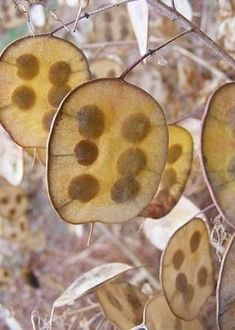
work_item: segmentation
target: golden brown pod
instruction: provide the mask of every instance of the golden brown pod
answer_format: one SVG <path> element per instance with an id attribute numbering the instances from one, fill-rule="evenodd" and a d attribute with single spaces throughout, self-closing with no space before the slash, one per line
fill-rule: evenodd
<path id="1" fill-rule="evenodd" d="M 164 115 L 158 103 L 148 94 L 139 88 L 120 79 L 100 79 L 82 85 L 70 93 L 68 97 L 64 100 L 55 118 L 49 139 L 48 148 L 48 162 L 47 166 L 48 188 L 51 201 L 55 209 L 64 220 L 75 224 L 96 221 L 109 223 L 126 221 L 137 215 L 151 200 L 158 186 L 167 159 L 168 132 Z"/>
<path id="2" fill-rule="evenodd" d="M 5 49 L 0 58 L 0 122 L 8 132 L 15 142 L 24 147 L 45 147 L 48 134 L 55 111 L 64 97 L 75 87 L 88 80 L 90 76 L 87 61 L 81 50 L 71 43 L 58 37 L 44 35 L 33 37 L 25 37 L 14 42 Z"/>
<path id="3" fill-rule="evenodd" d="M 235 227 L 235 205 L 234 201 L 235 197 L 235 117 L 235 83 L 233 82 L 222 86 L 213 94 L 208 103 L 207 110 L 204 117 L 201 136 L 201 142 L 202 164 L 204 168 L 207 184 L 213 199 L 218 209 L 222 212 L 229 224 Z"/>
<path id="4" fill-rule="evenodd" d="M 131 285 L 127 283 L 107 283 L 98 288 L 97 292 L 98 300 L 104 313 L 105 317 L 121 330 L 128 330 L 142 323 L 143 319 L 143 313 L 145 305 L 147 301 L 147 297 L 142 293 L 138 287 Z"/>
<path id="5" fill-rule="evenodd" d="M 185 321 L 181 319 L 176 317 L 171 311 L 167 303 L 163 294 L 159 294 L 151 299 L 146 305 L 145 314 L 145 323 L 148 329 L 155 330 L 202 330 L 204 329 L 200 321 L 196 319 L 192 321 Z"/>
<path id="6" fill-rule="evenodd" d="M 28 206 L 28 200 L 26 195 L 24 191 L 19 187 L 13 186 L 3 179 L 1 179 L 0 182 L 0 216 L 1 216 L 10 220 L 15 220 L 26 213 Z"/>
<path id="7" fill-rule="evenodd" d="M 214 288 L 215 283 L 214 274 L 213 262 L 211 254 L 210 245 L 207 227 L 205 221 L 198 218 L 194 218 L 176 231 L 169 241 L 167 246 L 163 254 L 161 262 L 161 280 L 164 294 L 168 304 L 173 314 L 180 318 L 188 321 L 196 318 L 203 304 L 211 294 Z"/>
<path id="8" fill-rule="evenodd" d="M 166 166 L 163 173 L 160 184 L 156 194 L 150 204 L 140 214 L 152 218 L 157 219 L 161 218 L 168 214 L 176 204 L 180 198 L 183 192 L 189 176 L 192 164 L 193 154 L 193 142 L 191 134 L 185 129 L 181 127 L 174 125 L 168 125 L 169 135 L 169 148 L 167 161 Z"/>

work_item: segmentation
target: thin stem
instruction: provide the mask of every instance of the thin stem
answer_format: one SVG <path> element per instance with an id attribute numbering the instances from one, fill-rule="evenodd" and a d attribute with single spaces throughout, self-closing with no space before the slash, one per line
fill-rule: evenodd
<path id="1" fill-rule="evenodd" d="M 206 212 L 207 211 L 213 208 L 215 208 L 215 204 L 213 203 L 209 205 L 193 216 L 193 218 L 195 218 L 199 215 Z"/>
<path id="2" fill-rule="evenodd" d="M 92 222 L 90 225 L 89 233 L 87 242 L 86 246 L 89 247 L 91 242 L 92 237 L 95 224 L 95 222 Z"/>
<path id="3" fill-rule="evenodd" d="M 158 48 L 151 49 L 142 56 L 130 66 L 121 74 L 119 78 L 122 79 L 124 79 L 129 72 L 131 71 L 140 63 L 146 58 L 149 56 L 154 54 L 161 49 L 165 47 L 169 44 L 183 36 L 187 34 L 192 32 L 193 30 L 191 29 L 189 30 L 184 32 L 177 35 L 171 39 L 157 47 Z"/>
<path id="4" fill-rule="evenodd" d="M 168 6 L 161 1 L 159 0 L 148 0 L 148 3 L 152 5 L 152 6 L 157 12 L 173 21 L 175 21 L 181 26 L 185 29 L 191 29 L 195 35 L 196 36 L 204 42 L 207 46 L 213 50 L 213 52 L 225 62 L 229 65 L 235 69 L 235 60 L 221 47 L 213 40 L 206 34 L 203 32 L 194 24 L 180 13 L 173 8 Z"/>
<path id="5" fill-rule="evenodd" d="M 97 14 L 113 8 L 116 7 L 129 3 L 135 1 L 139 1 L 137 0 L 125 0 L 118 3 L 113 4 L 105 6 L 90 12 L 86 13 L 85 13 L 78 18 L 78 22 L 79 21 L 86 18 L 87 19 L 91 16 L 93 16 Z M 74 19 L 68 22 L 63 25 L 60 26 L 49 33 L 49 35 L 52 35 L 56 33 L 62 29 L 66 26 L 68 26 L 74 23 L 75 23 L 76 19 Z"/>
<path id="6" fill-rule="evenodd" d="M 81 16 L 82 6 L 80 1 L 79 6 L 75 20 L 74 27 L 73 28 L 73 32 L 77 31 L 76 30 L 77 25 L 80 17 Z"/>

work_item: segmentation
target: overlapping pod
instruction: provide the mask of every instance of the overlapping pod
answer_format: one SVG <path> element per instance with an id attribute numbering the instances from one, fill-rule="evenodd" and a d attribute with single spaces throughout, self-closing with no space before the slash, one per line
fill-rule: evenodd
<path id="1" fill-rule="evenodd" d="M 201 144 L 202 162 L 209 190 L 216 205 L 223 214 L 228 222 L 235 228 L 235 205 L 234 201 L 235 197 L 235 118 L 235 83 L 233 82 L 222 86 L 213 94 L 208 103 L 207 109 L 204 118 L 201 135 Z"/>
<path id="2" fill-rule="evenodd" d="M 157 189 L 167 159 L 168 132 L 164 115 L 158 103 L 148 94 L 139 88 L 120 79 L 100 79 L 82 85 L 71 92 L 62 103 L 60 108 L 56 115 L 49 139 L 48 148 L 48 162 L 47 166 L 48 188 L 51 201 L 55 209 L 64 220 L 75 224 L 96 221 L 109 223 L 126 221 L 137 215 L 149 203 Z"/>
<path id="3" fill-rule="evenodd" d="M 158 219 L 164 216 L 169 213 L 176 204 L 180 198 L 182 194 L 186 184 L 191 169 L 193 156 L 193 142 L 191 134 L 185 129 L 181 127 L 174 125 L 168 125 L 169 133 L 169 148 L 167 161 L 166 166 L 163 173 L 160 184 L 156 194 L 150 204 L 141 213 L 142 215 L 156 219 Z"/>
<path id="4" fill-rule="evenodd" d="M 64 97 L 75 87 L 88 80 L 90 75 L 86 59 L 82 52 L 73 44 L 60 38 L 52 36 L 41 35 L 34 37 L 25 37 L 14 42 L 5 49 L 0 58 L 0 122 L 8 132 L 15 142 L 24 147 L 45 147 L 48 134 L 55 111 Z"/>
<path id="5" fill-rule="evenodd" d="M 145 311 L 145 323 L 148 329 L 155 330 L 202 330 L 204 329 L 200 321 L 196 319 L 192 321 L 185 321 L 178 318 L 172 313 L 167 303 L 163 294 L 159 294 L 153 298 L 147 303 Z"/>
<path id="6" fill-rule="evenodd" d="M 103 285 L 96 291 L 98 298 L 100 304 L 106 318 L 112 322 L 117 327 L 122 330 L 128 330 L 142 323 L 143 319 L 143 313 L 145 305 L 147 301 L 147 297 L 142 293 L 138 287 L 131 285 L 127 283 L 108 283 Z"/>
<path id="7" fill-rule="evenodd" d="M 188 321 L 196 318 L 202 306 L 206 300 L 211 294 L 214 288 L 215 282 L 214 275 L 213 262 L 211 254 L 210 245 L 207 227 L 205 222 L 199 218 L 195 218 L 177 230 L 171 238 L 163 254 L 161 262 L 161 280 L 164 294 L 168 304 L 173 314 L 180 318 Z"/>
<path id="8" fill-rule="evenodd" d="M 234 234 L 228 245 L 224 254 L 223 259 L 220 270 L 219 275 L 217 286 L 217 323 L 220 330 L 230 330 L 234 328 L 235 322 L 235 306 L 234 302 L 235 298 L 235 288 L 234 283 L 235 273 L 235 269 L 234 265 L 235 261 L 235 238 Z"/>

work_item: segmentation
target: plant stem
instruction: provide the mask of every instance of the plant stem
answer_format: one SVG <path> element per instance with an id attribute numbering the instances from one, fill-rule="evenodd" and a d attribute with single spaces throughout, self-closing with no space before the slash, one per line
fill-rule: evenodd
<path id="1" fill-rule="evenodd" d="M 169 44 L 183 36 L 189 33 L 193 32 L 193 30 L 191 29 L 189 30 L 184 32 L 177 35 L 171 39 L 157 47 L 158 48 L 151 49 L 142 56 L 130 66 L 121 74 L 119 78 L 122 79 L 124 79 L 128 73 L 146 58 L 149 56 L 154 54 L 159 50 L 165 47 Z"/>
<path id="2" fill-rule="evenodd" d="M 78 21 L 79 21 L 86 18 L 87 19 L 91 16 L 93 16 L 100 13 L 113 8 L 116 7 L 126 4 L 130 2 L 136 1 L 138 0 L 125 0 L 118 3 L 113 4 L 105 6 L 90 12 L 86 13 L 85 13 L 79 17 Z M 74 19 L 68 22 L 63 25 L 62 25 L 55 29 L 50 32 L 49 35 L 52 35 L 56 33 L 62 29 L 66 26 L 68 26 L 74 23 L 75 23 L 76 19 Z"/>
<path id="3" fill-rule="evenodd" d="M 207 46 L 213 50 L 213 52 L 225 62 L 229 65 L 233 67 L 235 70 L 235 60 L 221 47 L 213 40 L 206 34 L 203 32 L 194 24 L 175 9 L 164 4 L 162 1 L 158 0 L 148 0 L 148 3 L 152 5 L 152 6 L 157 12 L 173 21 L 177 23 L 185 29 L 191 29 L 196 36 L 204 42 Z"/>

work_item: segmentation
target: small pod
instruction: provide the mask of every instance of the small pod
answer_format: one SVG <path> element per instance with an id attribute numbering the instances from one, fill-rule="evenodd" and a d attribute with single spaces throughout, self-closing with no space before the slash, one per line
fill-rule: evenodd
<path id="1" fill-rule="evenodd" d="M 171 311 L 167 303 L 163 294 L 159 294 L 151 299 L 147 304 L 145 310 L 145 322 L 147 329 L 152 330 L 203 330 L 204 328 L 200 322 L 200 321 L 196 319 L 192 321 L 185 321 L 181 319 L 176 317 Z"/>
<path id="2" fill-rule="evenodd" d="M 202 306 L 207 299 L 212 294 L 215 284 L 213 262 L 211 252 L 208 230 L 205 221 L 198 218 L 194 218 L 176 231 L 169 241 L 167 246 L 162 256 L 160 273 L 163 291 L 168 304 L 174 315 L 186 321 L 192 320 L 197 317 Z"/>
<path id="3" fill-rule="evenodd" d="M 136 216 L 149 203 L 156 191 L 167 159 L 168 132 L 163 112 L 156 100 L 141 89 L 120 79 L 98 79 L 83 85 L 73 90 L 63 102 L 57 113 L 49 136 L 48 149 L 47 175 L 49 196 L 54 207 L 62 219 L 74 224 L 99 221 L 105 223 L 124 222 Z"/>
<path id="4" fill-rule="evenodd" d="M 1 179 L 0 182 L 0 216 L 10 220 L 17 220 L 18 218 L 26 213 L 28 206 L 28 199 L 25 193 L 22 189 L 22 188 L 14 186 L 10 184 L 5 180 Z"/>
<path id="5" fill-rule="evenodd" d="M 209 100 L 203 122 L 201 134 L 201 161 L 209 191 L 217 207 L 224 216 L 228 223 L 235 228 L 235 205 L 234 201 L 235 197 L 235 118 L 235 83 L 231 82 L 219 87 Z"/>
<path id="6" fill-rule="evenodd" d="M 117 327 L 122 330 L 128 330 L 142 323 L 143 319 L 143 313 L 145 305 L 147 301 L 147 297 L 142 293 L 138 287 L 131 285 L 127 283 L 106 283 L 99 288 L 96 292 L 98 297 L 99 302 L 106 318 L 112 322 Z"/>
<path id="7" fill-rule="evenodd" d="M 167 162 L 160 183 L 159 187 L 156 194 L 150 204 L 141 213 L 141 215 L 154 219 L 158 219 L 163 217 L 169 213 L 179 200 L 183 192 L 189 176 L 191 170 L 193 157 L 193 142 L 191 134 L 185 129 L 181 127 L 174 125 L 168 125 L 169 135 L 169 146 Z"/>
<path id="8" fill-rule="evenodd" d="M 57 37 L 45 35 L 40 35 L 33 37 L 29 36 L 18 40 L 9 45 L 2 53 L 0 59 L 0 122 L 15 142 L 24 147 L 45 147 L 50 126 L 56 110 L 64 97 L 75 87 L 90 79 L 90 74 L 87 61 L 81 50 L 71 43 L 67 41 Z"/>

